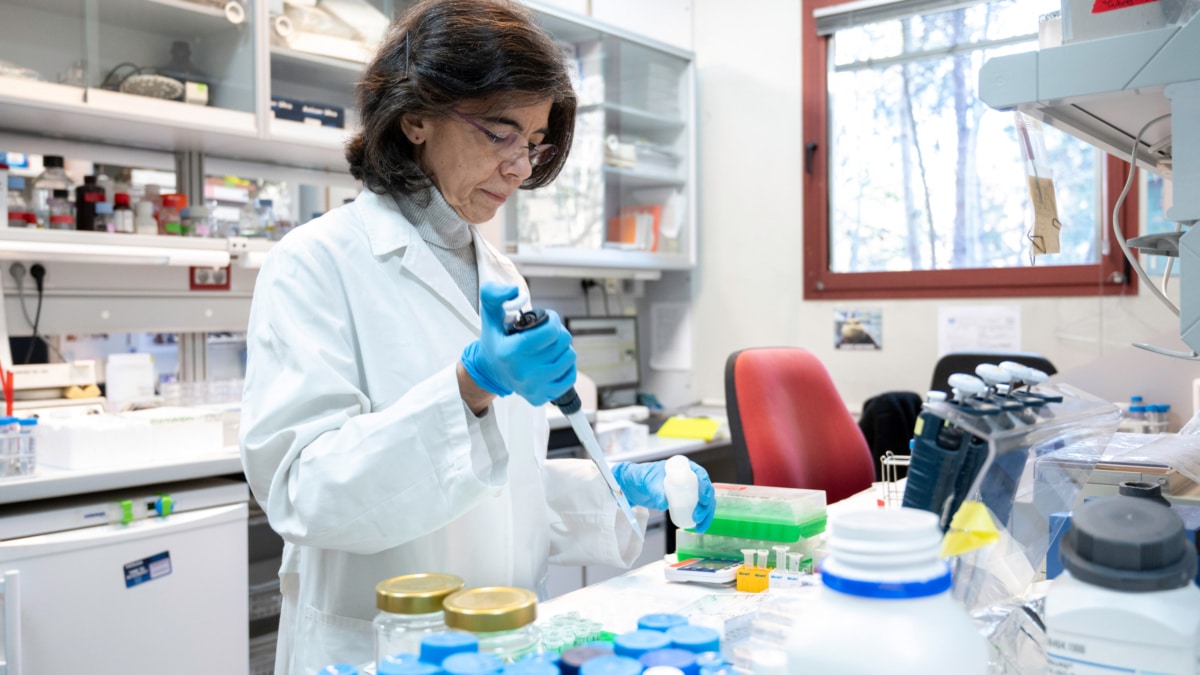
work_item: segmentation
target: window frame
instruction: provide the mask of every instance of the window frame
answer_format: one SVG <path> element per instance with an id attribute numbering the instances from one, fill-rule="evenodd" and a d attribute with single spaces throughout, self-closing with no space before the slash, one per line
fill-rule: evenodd
<path id="1" fill-rule="evenodd" d="M 1112 295 L 1137 293 L 1137 280 L 1118 245 L 1112 241 L 1112 210 L 1130 172 L 1130 164 L 1106 153 L 1102 183 L 1102 238 L 1108 249 L 1096 264 L 1078 265 L 874 272 L 833 272 L 830 268 L 828 126 L 829 120 L 827 66 L 830 38 L 817 35 L 815 9 L 847 4 L 847 0 L 802 0 L 801 7 L 803 182 L 804 300 L 824 300 L 901 298 L 1038 297 Z M 1135 180 L 1120 213 L 1122 233 L 1126 239 L 1137 236 L 1140 229 L 1138 184 Z"/>

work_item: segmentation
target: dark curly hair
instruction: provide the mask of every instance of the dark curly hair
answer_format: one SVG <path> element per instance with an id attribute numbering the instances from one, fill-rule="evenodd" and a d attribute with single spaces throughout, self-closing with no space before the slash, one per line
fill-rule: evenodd
<path id="1" fill-rule="evenodd" d="M 547 100 L 552 102 L 545 141 L 559 147 L 552 161 L 532 168 L 532 175 L 519 186 L 525 190 L 545 186 L 554 180 L 569 155 L 574 129 L 576 100 L 560 49 L 535 23 L 529 11 L 512 0 L 424 0 L 411 8 L 392 23 L 385 41 L 357 84 L 356 96 L 362 122 L 360 131 L 348 142 L 346 154 L 353 176 L 376 194 L 409 195 L 423 191 L 432 184 L 415 160 L 415 148 L 399 127 L 404 113 L 444 118 L 465 99 L 485 100 L 500 108 L 528 105 Z"/>

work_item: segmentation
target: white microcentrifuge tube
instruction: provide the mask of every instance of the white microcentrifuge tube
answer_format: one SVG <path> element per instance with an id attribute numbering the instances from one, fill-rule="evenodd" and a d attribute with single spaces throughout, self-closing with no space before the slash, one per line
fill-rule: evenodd
<path id="1" fill-rule="evenodd" d="M 782 545 L 772 547 L 776 554 L 775 557 L 775 568 L 781 570 L 786 570 L 786 556 L 789 550 L 787 546 L 780 546 Z"/>
<path id="2" fill-rule="evenodd" d="M 758 549 L 757 553 L 758 555 L 758 567 L 767 568 L 769 563 L 769 555 L 770 551 L 767 549 Z"/>
<path id="3" fill-rule="evenodd" d="M 754 567 L 755 549 L 746 548 L 748 549 L 741 549 L 744 559 L 744 566 L 748 568 Z"/>
<path id="4" fill-rule="evenodd" d="M 799 572 L 802 557 L 800 553 L 787 553 L 787 570 L 793 572 Z"/>

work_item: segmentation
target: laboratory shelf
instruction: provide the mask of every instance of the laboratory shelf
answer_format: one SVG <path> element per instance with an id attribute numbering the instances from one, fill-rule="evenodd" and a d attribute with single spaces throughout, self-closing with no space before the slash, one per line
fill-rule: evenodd
<path id="1" fill-rule="evenodd" d="M 356 81 L 366 67 L 364 63 L 305 53 L 278 46 L 271 46 L 270 51 L 271 78 L 302 83 L 351 95 Z"/>
<path id="2" fill-rule="evenodd" d="M 598 110 L 603 110 L 606 114 L 606 127 L 620 133 L 635 135 L 651 135 L 663 132 L 676 132 L 683 131 L 686 127 L 686 122 L 679 118 L 660 115 L 623 105 L 610 103 L 583 105 L 579 108 L 580 113 Z"/>
<path id="3" fill-rule="evenodd" d="M 537 248 L 522 244 L 518 252 L 509 256 L 524 275 L 531 276 L 550 277 L 555 276 L 568 277 L 595 276 L 597 269 L 605 269 L 604 276 L 612 278 L 658 279 L 661 271 L 691 269 L 692 265 L 687 255 L 641 251 L 606 249 Z"/>
<path id="4" fill-rule="evenodd" d="M 209 36 L 229 31 L 231 24 L 223 8 L 215 5 L 185 0 L 104 0 L 96 4 L 101 22 L 138 30 L 191 38 Z M 67 2 L 56 1 L 80 7 L 78 0 Z"/>
<path id="5" fill-rule="evenodd" d="M 207 36 L 228 31 L 231 25 L 223 8 L 216 5 L 185 0 L 105 0 L 94 3 L 100 22 L 137 30 L 191 37 Z M 86 3 L 76 0 L 8 0 L 9 4 L 21 5 L 63 16 L 83 18 Z"/>
<path id="6" fill-rule="evenodd" d="M 0 480 L 0 504 L 13 504 L 27 501 L 90 493 L 125 488 L 242 473 L 242 466 L 239 451 L 235 447 L 210 456 L 163 459 L 153 463 L 136 466 L 120 466 L 81 470 L 69 470 L 40 466 L 32 477 Z"/>
<path id="7" fill-rule="evenodd" d="M 18 260 L 34 262 L 85 262 L 99 264 L 163 265 L 224 267 L 230 263 L 230 245 L 227 239 L 215 239 L 107 233 L 103 232 L 69 231 L 7 228 L 0 230 L 0 260 Z"/>
<path id="8" fill-rule="evenodd" d="M 633 189 L 655 187 L 672 187 L 677 188 L 686 186 L 687 181 L 681 178 L 664 173 L 639 169 L 625 169 L 605 166 L 604 173 L 607 178 L 614 179 L 620 183 L 622 187 Z"/>

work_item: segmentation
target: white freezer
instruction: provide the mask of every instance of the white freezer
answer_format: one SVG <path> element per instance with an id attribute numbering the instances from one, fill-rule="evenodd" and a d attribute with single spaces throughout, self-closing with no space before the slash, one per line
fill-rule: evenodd
<path id="1" fill-rule="evenodd" d="M 57 675 L 61 673 L 116 675 L 167 672 L 177 675 L 247 674 L 248 670 L 247 604 L 247 503 L 240 502 L 134 521 L 128 525 L 101 525 L 0 541 L 0 599 L 3 603 L 0 675 Z"/>

